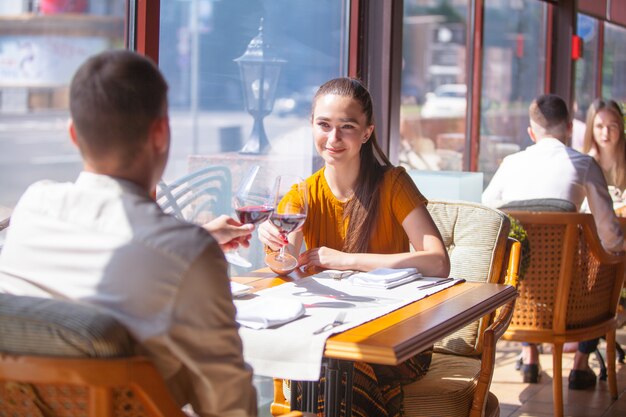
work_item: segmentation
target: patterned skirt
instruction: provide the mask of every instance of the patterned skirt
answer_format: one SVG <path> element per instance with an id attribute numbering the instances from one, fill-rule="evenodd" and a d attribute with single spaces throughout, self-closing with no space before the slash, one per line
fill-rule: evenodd
<path id="1" fill-rule="evenodd" d="M 354 362 L 353 384 L 352 417 L 404 417 L 402 386 L 418 380 L 428 372 L 433 352 L 431 348 L 411 358 L 399 365 L 393 366 L 370 364 L 362 362 Z M 324 416 L 324 401 L 323 397 L 325 381 L 323 376 L 319 382 L 319 394 L 316 413 L 320 417 Z M 345 417 L 345 405 L 342 401 L 340 415 Z M 301 387 L 298 383 L 298 398 L 301 398 Z"/>

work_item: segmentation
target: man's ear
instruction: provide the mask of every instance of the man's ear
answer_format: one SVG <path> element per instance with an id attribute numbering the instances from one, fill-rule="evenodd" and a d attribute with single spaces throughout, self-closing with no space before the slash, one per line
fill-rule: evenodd
<path id="1" fill-rule="evenodd" d="M 534 132 L 531 127 L 528 127 L 527 130 L 529 136 L 534 143 L 538 142 Z"/>
<path id="2" fill-rule="evenodd" d="M 160 153 L 164 153 L 168 152 L 169 146 L 170 135 L 169 120 L 167 116 L 158 118 L 154 121 L 151 127 L 150 134 L 150 138 L 153 145 L 155 149 Z"/>
<path id="3" fill-rule="evenodd" d="M 68 122 L 68 130 L 71 141 L 73 145 L 77 148 L 79 148 L 76 129 L 74 123 L 72 119 L 71 118 Z"/>
<path id="4" fill-rule="evenodd" d="M 567 127 L 567 137 L 570 138 L 571 138 L 573 130 L 573 121 L 569 121 Z"/>

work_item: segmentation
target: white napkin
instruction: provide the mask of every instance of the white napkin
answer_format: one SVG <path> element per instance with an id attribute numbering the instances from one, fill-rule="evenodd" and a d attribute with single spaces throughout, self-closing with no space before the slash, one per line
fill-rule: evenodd
<path id="1" fill-rule="evenodd" d="M 362 272 L 355 274 L 348 278 L 348 281 L 355 285 L 376 288 L 381 288 L 386 289 L 395 287 L 414 280 L 422 276 L 421 275 L 416 268 L 392 269 L 394 268 L 378 268 L 368 272 Z"/>
<path id="2" fill-rule="evenodd" d="M 260 297 L 254 300 L 237 303 L 237 311 L 236 320 L 240 325 L 254 329 L 263 329 L 278 326 L 294 320 L 302 316 L 305 312 L 305 307 L 300 301 L 282 298 L 266 297 Z"/>
<path id="3" fill-rule="evenodd" d="M 230 283 L 231 292 L 234 297 L 241 296 L 247 294 L 251 291 L 253 287 L 243 284 L 232 281 Z"/>

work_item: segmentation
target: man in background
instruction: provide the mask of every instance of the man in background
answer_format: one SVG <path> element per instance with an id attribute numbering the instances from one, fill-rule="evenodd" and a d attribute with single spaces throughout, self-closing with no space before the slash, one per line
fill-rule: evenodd
<path id="1" fill-rule="evenodd" d="M 548 198 L 555 198 L 571 201 L 579 211 L 583 201 L 587 198 L 601 242 L 605 249 L 612 252 L 623 251 L 624 241 L 618 220 L 614 212 L 606 181 L 600 167 L 591 157 L 566 146 L 572 127 L 566 103 L 557 95 L 549 94 L 540 96 L 532 102 L 529 108 L 530 126 L 528 130 L 529 136 L 535 144 L 518 153 L 507 156 L 503 161 L 482 196 L 483 203 L 493 207 L 499 207 L 504 204 L 513 201 Z M 596 375 L 588 364 L 589 354 L 597 349 L 598 339 L 579 343 L 578 350 L 575 355 L 573 368 L 569 376 L 569 389 L 584 389 L 592 387 L 596 384 Z M 524 382 L 537 383 L 539 378 L 537 345 L 525 345 L 522 350 Z"/>
<path id="2" fill-rule="evenodd" d="M 151 197 L 165 169 L 170 145 L 170 134 L 166 82 L 156 66 L 148 59 L 130 51 L 119 50 L 101 53 L 87 60 L 77 71 L 70 86 L 70 138 L 81 152 L 84 168 L 75 183 L 38 182 L 29 187 L 15 208 L 0 260 L 0 291 L 16 294 L 74 300 L 94 305 L 124 324 L 157 366 L 175 399 L 182 406 L 190 403 L 200 416 L 240 417 L 256 416 L 256 394 L 252 384 L 252 373 L 244 363 L 224 256 L 222 250 L 248 244 L 252 228 L 226 216 L 219 217 L 204 228 L 180 221 L 164 213 Z"/>

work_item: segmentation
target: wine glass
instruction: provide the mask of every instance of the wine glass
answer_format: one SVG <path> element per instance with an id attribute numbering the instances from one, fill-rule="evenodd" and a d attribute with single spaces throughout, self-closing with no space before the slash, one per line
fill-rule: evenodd
<path id="1" fill-rule="evenodd" d="M 242 181 L 232 201 L 233 207 L 241 223 L 258 224 L 269 218 L 274 209 L 274 182 L 269 178 L 273 178 L 268 173 L 263 171 L 259 165 L 254 165 L 250 169 Z M 231 264 L 247 268 L 253 266 L 250 262 L 241 256 L 237 250 L 225 254 L 227 261 Z"/>
<path id="2" fill-rule="evenodd" d="M 285 239 L 289 233 L 299 230 L 306 220 L 308 205 L 307 185 L 302 178 L 294 175 L 282 175 L 276 178 L 275 189 L 274 209 L 269 218 L 271 223 L 276 227 Z M 298 260 L 293 256 L 285 252 L 285 246 L 282 246 L 279 252 L 268 254 L 265 259 L 266 264 L 275 272 L 279 274 L 287 274 L 294 270 L 298 265 Z"/>

